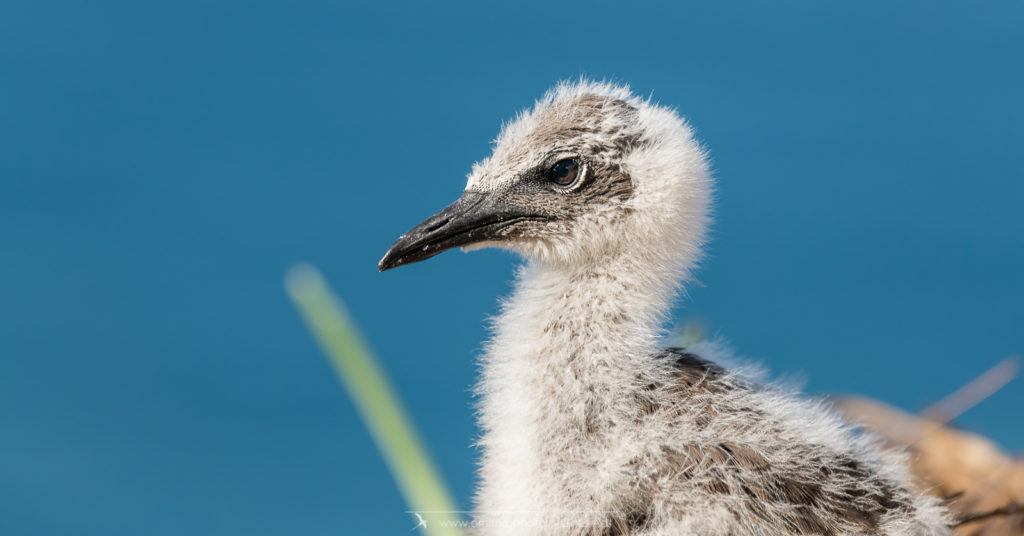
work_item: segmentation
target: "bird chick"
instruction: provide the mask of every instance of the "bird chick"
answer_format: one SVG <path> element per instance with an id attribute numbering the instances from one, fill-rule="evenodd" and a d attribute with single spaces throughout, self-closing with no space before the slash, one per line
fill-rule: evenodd
<path id="1" fill-rule="evenodd" d="M 944 510 L 935 500 L 915 493 L 901 456 L 881 449 L 874 439 L 847 426 L 826 407 L 717 364 L 730 356 L 713 342 L 662 350 L 666 320 L 672 301 L 698 261 L 708 225 L 712 185 L 707 157 L 688 126 L 673 110 L 634 96 L 627 87 L 587 81 L 560 84 L 502 129 L 491 156 L 473 166 L 462 198 L 399 238 L 380 262 L 381 271 L 420 261 L 452 248 L 503 247 L 527 258 L 517 275 L 514 292 L 503 304 L 485 353 L 479 386 L 482 459 L 474 522 L 479 534 L 640 535 L 841 535 L 934 536 L 950 534 Z"/>

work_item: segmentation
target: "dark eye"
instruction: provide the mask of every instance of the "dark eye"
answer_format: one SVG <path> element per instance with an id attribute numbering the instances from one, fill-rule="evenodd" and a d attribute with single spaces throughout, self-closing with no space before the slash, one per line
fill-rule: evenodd
<path id="1" fill-rule="evenodd" d="M 556 163 L 549 171 L 549 180 L 557 185 L 565 187 L 573 184 L 577 179 L 580 172 L 580 167 L 577 159 L 565 159 Z"/>

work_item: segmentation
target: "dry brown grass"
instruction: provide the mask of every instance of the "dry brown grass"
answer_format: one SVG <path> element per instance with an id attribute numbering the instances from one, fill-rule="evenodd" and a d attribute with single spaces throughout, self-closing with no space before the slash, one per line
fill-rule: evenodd
<path id="1" fill-rule="evenodd" d="M 975 434 L 956 430 L 931 420 L 911 415 L 876 401 L 860 398 L 848 398 L 839 401 L 839 407 L 851 418 L 876 431 L 895 448 L 908 448 L 912 454 L 912 470 L 926 492 L 949 500 L 951 510 L 962 520 L 1008 506 L 1014 511 L 992 515 L 964 523 L 956 528 L 958 536 L 1024 536 L 1024 511 L 1020 510 L 1024 502 L 1024 460 L 1013 458 L 988 439 Z"/>

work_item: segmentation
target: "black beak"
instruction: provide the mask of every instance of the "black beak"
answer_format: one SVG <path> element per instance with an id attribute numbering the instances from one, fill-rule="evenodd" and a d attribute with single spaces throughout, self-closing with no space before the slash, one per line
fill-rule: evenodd
<path id="1" fill-rule="evenodd" d="M 500 193 L 482 193 L 466 191 L 457 201 L 412 229 L 398 239 L 379 262 L 378 269 L 382 271 L 425 260 L 450 249 L 482 242 L 504 239 L 508 226 L 520 221 L 539 218 L 538 216 L 504 202 Z"/>

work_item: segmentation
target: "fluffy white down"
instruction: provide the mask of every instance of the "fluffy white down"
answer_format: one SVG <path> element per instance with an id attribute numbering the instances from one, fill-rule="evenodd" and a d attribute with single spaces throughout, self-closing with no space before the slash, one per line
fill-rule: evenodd
<path id="1" fill-rule="evenodd" d="M 775 466 L 784 467 L 808 451 L 790 448 L 793 441 L 848 455 L 888 482 L 910 489 L 912 485 L 901 455 L 884 452 L 869 435 L 853 431 L 820 402 L 807 400 L 780 388 L 767 387 L 710 395 L 710 403 L 719 409 L 714 426 L 698 428 L 677 417 L 637 419 L 636 395 L 646 383 L 671 381 L 671 368 L 651 359 L 664 345 L 666 315 L 680 287 L 698 260 L 708 222 L 712 185 L 706 157 L 689 128 L 674 111 L 632 95 L 627 87 L 585 81 L 560 85 L 502 129 L 493 156 L 474 167 L 466 188 L 489 190 L 508 177 L 497 172 L 504 151 L 528 136 L 548 108 L 589 94 L 625 101 L 638 110 L 635 123 L 625 127 L 641 131 L 644 142 L 626 156 L 624 164 L 635 186 L 626 219 L 599 214 L 577 225 L 576 235 L 561 241 L 514 245 L 528 259 L 517 275 L 514 293 L 504 301 L 482 360 L 482 378 L 478 387 L 482 455 L 475 521 L 479 535 L 613 534 L 607 523 L 641 495 L 652 513 L 635 535 L 776 535 L 786 533 L 761 518 L 737 516 L 730 503 L 753 498 L 687 494 L 689 488 L 665 481 L 663 490 L 636 490 L 636 474 L 648 474 L 665 446 L 694 445 L 710 448 L 724 440 L 753 445 Z M 912 514 L 886 513 L 876 534 L 916 536 L 950 535 L 943 509 L 933 499 L 915 495 Z M 707 342 L 686 350 L 719 364 L 730 359 L 719 347 Z M 753 408 L 770 416 L 771 427 L 750 422 L 749 413 L 729 413 L 733 407 Z M 600 233 L 601 252 L 579 247 Z"/>

